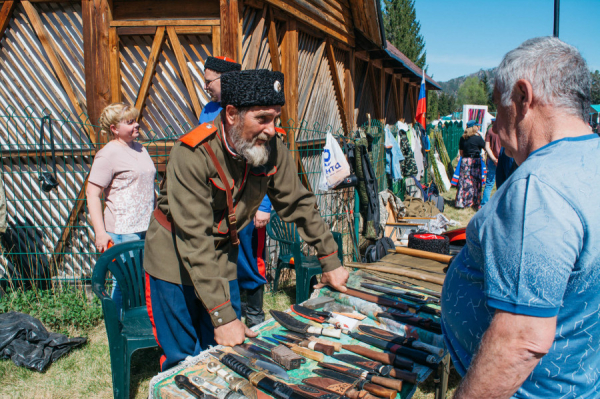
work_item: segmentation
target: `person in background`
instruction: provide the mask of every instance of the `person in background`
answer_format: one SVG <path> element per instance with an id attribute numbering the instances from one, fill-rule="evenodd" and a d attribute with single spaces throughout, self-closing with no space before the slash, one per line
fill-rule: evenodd
<path id="1" fill-rule="evenodd" d="M 507 154 L 515 159 L 519 167 L 480 211 L 471 219 L 466 230 L 466 244 L 449 266 L 441 296 L 442 329 L 445 342 L 456 369 L 463 378 L 454 395 L 454 399 L 477 398 L 514 399 L 569 398 L 598 398 L 600 383 L 600 250 L 600 216 L 598 200 L 600 196 L 600 140 L 586 123 L 591 100 L 591 81 L 588 65 L 576 48 L 554 37 L 542 37 L 528 40 L 506 55 L 496 70 L 493 97 L 498 111 L 494 127 Z"/>
<path id="2" fill-rule="evenodd" d="M 496 189 L 498 190 L 501 186 L 510 176 L 517 168 L 519 166 L 515 163 L 514 159 L 506 155 L 504 148 L 502 147 L 499 154 L 496 169 Z"/>
<path id="3" fill-rule="evenodd" d="M 472 207 L 479 210 L 481 202 L 482 172 L 481 151 L 485 146 L 485 142 L 479 133 L 479 128 L 481 125 L 474 120 L 467 122 L 467 128 L 464 133 L 459 142 L 459 152 L 462 159 L 461 162 L 459 178 L 455 202 L 455 206 L 458 208 Z"/>
<path id="4" fill-rule="evenodd" d="M 199 124 L 211 122 L 219 115 L 222 110 L 220 103 L 221 99 L 221 84 L 220 80 L 223 73 L 241 70 L 241 64 L 237 63 L 228 57 L 207 57 L 204 67 L 205 91 L 210 95 L 211 101 L 204 106 L 199 117 Z"/>
<path id="5" fill-rule="evenodd" d="M 95 235 L 95 244 L 98 252 L 104 252 L 109 246 L 109 242 L 116 244 L 129 241 L 144 239 L 156 201 L 154 186 L 156 171 L 154 164 L 146 149 L 139 143 L 135 141 L 139 136 L 138 110 L 122 103 L 113 103 L 103 110 L 100 117 L 101 134 L 110 136 L 111 140 L 96 154 L 89 176 L 86 191 L 87 204 Z M 117 306 L 117 311 L 119 315 L 122 304 L 121 291 L 114 277 L 112 296 Z M 106 207 L 103 215 L 101 198 L 104 194 Z"/>
<path id="6" fill-rule="evenodd" d="M 493 122 L 488 128 L 485 140 L 485 150 L 487 154 L 486 166 L 487 170 L 485 189 L 484 188 L 481 204 L 483 206 L 489 201 L 493 188 L 495 182 L 497 165 L 498 165 L 498 159 L 501 147 L 499 138 L 493 128 Z M 495 118 L 491 120 L 494 122 Z"/>

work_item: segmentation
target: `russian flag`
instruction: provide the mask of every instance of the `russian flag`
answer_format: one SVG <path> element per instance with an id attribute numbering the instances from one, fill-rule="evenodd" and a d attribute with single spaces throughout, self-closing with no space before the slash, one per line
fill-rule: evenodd
<path id="1" fill-rule="evenodd" d="M 426 128 L 426 96 L 425 79 L 425 75 L 423 70 L 423 76 L 419 94 L 417 107 L 416 114 L 416 121 L 419 122 L 424 129 Z"/>

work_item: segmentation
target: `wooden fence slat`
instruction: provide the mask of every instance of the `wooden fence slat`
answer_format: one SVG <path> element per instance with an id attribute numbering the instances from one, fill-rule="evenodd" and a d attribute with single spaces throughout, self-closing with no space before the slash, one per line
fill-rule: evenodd
<path id="1" fill-rule="evenodd" d="M 165 26 L 158 27 L 154 39 L 142 81 L 136 100 L 136 107 L 139 111 L 138 121 L 141 116 L 145 101 L 148 95 L 149 91 L 157 64 L 158 64 L 160 52 L 165 40 Z"/>
<path id="2" fill-rule="evenodd" d="M 332 40 L 328 37 L 326 45 L 326 50 L 327 56 L 330 72 L 332 77 L 336 100 L 339 112 L 341 117 L 344 130 L 347 134 L 349 131 L 349 127 L 344 98 L 340 80 L 336 65 L 336 61 L 333 47 Z"/>
<path id="3" fill-rule="evenodd" d="M 257 69 L 258 57 L 260 50 L 263 35 L 264 31 L 265 21 L 267 17 L 267 7 L 264 7 L 262 13 L 260 20 L 252 34 L 252 39 L 250 45 L 248 49 L 249 54 L 248 55 L 249 59 L 248 64 L 250 69 Z"/>
<path id="4" fill-rule="evenodd" d="M 199 117 L 202 110 L 193 81 L 190 74 L 186 59 L 183 53 L 182 47 L 174 27 L 167 27 L 167 31 L 171 45 L 181 72 L 183 79 L 187 89 L 197 118 Z"/>
<path id="5" fill-rule="evenodd" d="M 268 38 L 269 48 L 271 59 L 272 70 L 275 71 L 281 72 L 281 63 L 277 36 L 276 23 L 271 10 L 270 12 L 269 25 Z"/>
<path id="6" fill-rule="evenodd" d="M 22 3 L 28 18 L 38 37 L 52 65 L 54 71 L 77 113 L 79 117 L 83 118 L 86 114 L 83 109 L 79 101 L 54 48 L 48 38 L 47 34 L 37 11 L 30 1 L 26 0 L 23 0 Z M 91 126 L 85 124 L 85 129 L 91 142 L 96 143 L 97 139 L 96 134 Z"/>
<path id="7" fill-rule="evenodd" d="M 199 19 L 187 20 L 183 19 L 179 20 L 159 19 L 150 19 L 146 20 L 115 20 L 111 22 L 110 27 L 131 27 L 154 26 L 218 26 L 221 24 L 220 19 Z"/>

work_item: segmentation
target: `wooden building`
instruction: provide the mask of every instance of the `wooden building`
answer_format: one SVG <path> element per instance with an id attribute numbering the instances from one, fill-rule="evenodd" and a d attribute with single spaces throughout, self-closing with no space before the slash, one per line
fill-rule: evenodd
<path id="1" fill-rule="evenodd" d="M 209 100 L 204 90 L 203 64 L 207 56 L 228 56 L 242 63 L 244 69 L 261 68 L 282 71 L 285 75 L 286 104 L 282 111 L 283 126 L 291 126 L 287 139 L 292 150 L 303 140 L 301 125 L 311 129 L 350 132 L 367 121 L 367 114 L 383 123 L 393 123 L 401 119 L 411 123 L 414 118 L 422 71 L 385 40 L 379 0 L 97 0 L 63 1 L 0 1 L 0 144 L 3 176 L 8 199 L 9 218 L 14 225 L 36 226 L 35 231 L 24 230 L 25 235 L 36 236 L 35 253 L 63 259 L 68 271 L 94 262 L 80 259 L 93 251 L 93 235 L 85 213 L 84 185 L 96 147 L 107 139 L 98 135 L 97 121 L 102 109 L 111 102 L 124 101 L 141 109 L 140 124 L 145 140 L 164 144 L 153 148 L 159 162 L 164 159 L 174 138 L 195 126 L 202 108 Z M 49 134 L 45 129 L 46 141 L 41 151 L 38 142 L 43 115 L 50 115 L 56 148 L 59 188 L 49 193 L 40 191 L 37 173 L 50 167 Z M 428 89 L 440 89 L 436 82 L 426 76 Z M 299 169 L 307 166 L 298 158 Z"/>

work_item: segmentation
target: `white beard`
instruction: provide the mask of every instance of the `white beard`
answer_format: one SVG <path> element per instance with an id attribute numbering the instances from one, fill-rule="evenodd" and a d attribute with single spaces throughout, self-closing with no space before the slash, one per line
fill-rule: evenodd
<path id="1" fill-rule="evenodd" d="M 242 129 L 242 123 L 237 123 L 230 127 L 230 136 L 233 146 L 237 152 L 245 158 L 249 164 L 255 167 L 263 165 L 268 161 L 270 151 L 270 147 L 267 140 L 269 139 L 268 135 L 262 133 L 250 140 L 245 140 L 241 137 Z M 266 144 L 260 145 L 256 145 L 257 140 L 264 140 Z"/>

